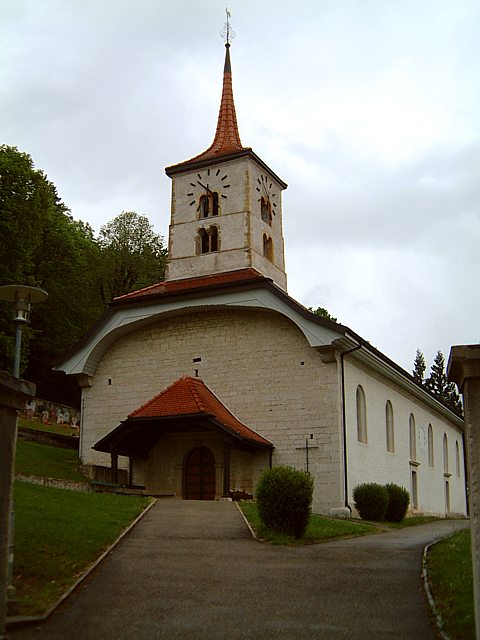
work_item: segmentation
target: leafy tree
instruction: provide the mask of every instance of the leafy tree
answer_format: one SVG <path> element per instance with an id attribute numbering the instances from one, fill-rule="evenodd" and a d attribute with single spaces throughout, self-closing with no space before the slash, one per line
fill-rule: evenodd
<path id="1" fill-rule="evenodd" d="M 162 235 L 155 233 L 147 217 L 131 212 L 124 211 L 110 222 L 101 227 L 98 239 L 102 254 L 101 298 L 107 304 L 116 297 L 158 282 L 164 278 L 167 253 Z"/>
<path id="2" fill-rule="evenodd" d="M 423 352 L 417 348 L 414 363 L 413 376 L 415 380 L 419 383 L 423 385 L 424 383 L 426 367 L 426 364 Z"/>
<path id="3" fill-rule="evenodd" d="M 332 316 L 325 308 L 319 307 L 315 309 L 309 306 L 309 310 L 316 315 L 325 318 L 334 322 L 338 322 L 337 318 Z"/>
<path id="4" fill-rule="evenodd" d="M 31 156 L 14 147 L 3 145 L 0 149 L 0 262 L 2 267 L 0 284 L 24 284 L 42 287 L 50 295 L 46 302 L 32 308 L 32 325 L 26 327 L 23 334 L 21 374 L 37 384 L 37 394 L 49 395 L 53 400 L 55 391 L 59 388 L 58 375 L 50 373 L 52 360 L 64 351 L 84 333 L 102 309 L 101 300 L 93 280 L 100 254 L 91 229 L 86 225 L 73 220 L 67 208 L 61 201 L 54 186 L 42 171 L 35 169 Z M 0 308 L 0 369 L 10 370 L 13 350 L 13 328 L 10 305 L 4 303 Z"/>

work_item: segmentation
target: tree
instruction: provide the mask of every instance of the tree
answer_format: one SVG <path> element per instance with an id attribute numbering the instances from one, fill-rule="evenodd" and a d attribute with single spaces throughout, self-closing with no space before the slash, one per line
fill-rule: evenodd
<path id="1" fill-rule="evenodd" d="M 425 382 L 425 387 L 439 400 L 459 415 L 463 415 L 463 408 L 455 383 L 449 383 L 445 371 L 445 359 L 443 353 L 439 350 L 436 355 L 432 364 L 429 378 Z"/>
<path id="2" fill-rule="evenodd" d="M 101 227 L 98 239 L 102 254 L 101 298 L 107 305 L 113 298 L 147 286 L 162 280 L 164 276 L 167 254 L 163 237 L 155 232 L 147 217 L 131 212 L 124 211 L 110 222 Z"/>
<path id="3" fill-rule="evenodd" d="M 315 309 L 309 306 L 309 310 L 316 315 L 327 319 L 332 321 L 333 322 L 338 322 L 337 318 L 332 316 L 325 308 L 319 307 Z"/>
<path id="4" fill-rule="evenodd" d="M 424 384 L 425 373 L 426 369 L 426 364 L 423 352 L 417 348 L 414 363 L 413 376 L 416 381 L 420 384 Z"/>
<path id="5" fill-rule="evenodd" d="M 54 375 L 50 372 L 52 360 L 63 352 L 74 342 L 79 339 L 102 310 L 101 300 L 94 282 L 100 252 L 93 238 L 93 232 L 87 225 L 73 220 L 68 209 L 61 201 L 53 184 L 41 170 L 35 169 L 32 157 L 14 147 L 3 145 L 0 149 L 0 244 L 1 284 L 24 284 L 41 287 L 49 293 L 48 300 L 32 309 L 32 324 L 25 328 L 23 336 L 21 374 L 37 384 L 37 394 L 48 394 L 51 399 L 59 386 L 58 377 L 52 382 Z M 5 303 L 0 308 L 0 369 L 11 369 L 13 346 L 13 326 L 10 307 Z"/>
<path id="6" fill-rule="evenodd" d="M 430 370 L 430 376 L 426 379 L 425 384 L 426 388 L 434 394 L 438 398 L 444 398 L 448 383 L 445 371 L 445 362 L 443 353 L 439 350 L 437 352 Z"/>

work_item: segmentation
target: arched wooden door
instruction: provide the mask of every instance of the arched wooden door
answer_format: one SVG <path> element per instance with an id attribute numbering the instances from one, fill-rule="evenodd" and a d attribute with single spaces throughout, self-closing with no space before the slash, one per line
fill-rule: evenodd
<path id="1" fill-rule="evenodd" d="M 205 447 L 199 447 L 192 450 L 188 455 L 185 462 L 185 475 L 184 498 L 194 500 L 215 500 L 215 459 L 211 450 Z"/>

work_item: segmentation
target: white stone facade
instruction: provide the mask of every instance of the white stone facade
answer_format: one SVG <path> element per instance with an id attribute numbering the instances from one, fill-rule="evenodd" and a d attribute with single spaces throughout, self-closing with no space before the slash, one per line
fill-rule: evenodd
<path id="1" fill-rule="evenodd" d="M 406 488 L 415 504 L 411 505 L 411 512 L 440 515 L 450 514 L 466 514 L 465 473 L 462 431 L 455 421 L 449 420 L 439 411 L 435 411 L 397 385 L 374 373 L 347 356 L 345 360 L 346 411 L 349 490 L 350 500 L 353 506 L 353 491 L 356 485 L 366 482 L 376 482 L 381 484 L 392 482 Z M 357 430 L 357 411 L 356 392 L 359 384 L 365 393 L 367 441 L 360 443 Z M 393 452 L 387 449 L 386 405 L 389 400 L 392 406 L 394 441 Z M 412 443 L 410 439 L 411 416 L 413 416 L 414 430 Z M 444 461 L 444 435 L 447 442 L 446 453 L 448 458 Z M 416 480 L 412 480 L 412 473 L 416 475 Z"/>
<path id="2" fill-rule="evenodd" d="M 312 347 L 297 324 L 278 311 L 210 306 L 180 310 L 173 316 L 155 316 L 147 327 L 133 327 L 113 343 L 100 360 L 91 380 L 92 386 L 84 389 L 81 440 L 81 456 L 84 463 L 110 466 L 110 456 L 93 450 L 92 446 L 118 425 L 129 413 L 149 400 L 183 375 L 198 375 L 238 419 L 273 443 L 272 465 L 286 464 L 306 470 L 306 440 L 308 444 L 308 469 L 314 479 L 314 512 L 327 514 L 345 505 L 345 478 L 343 428 L 342 360 L 339 348 Z M 465 484 L 462 437 L 459 421 L 448 419 L 445 410 L 435 410 L 435 401 L 424 402 L 422 389 L 415 395 L 350 354 L 344 360 L 348 503 L 353 507 L 353 488 L 363 482 L 394 482 L 412 491 L 412 472 L 416 473 L 417 495 L 415 512 L 438 514 L 465 513 Z M 184 458 L 193 447 L 207 446 L 216 458 L 216 498 L 223 494 L 224 452 L 230 450 L 230 488 L 254 493 L 261 471 L 270 465 L 269 451 L 246 452 L 234 447 L 224 434 L 210 431 L 164 435 L 151 450 L 149 460 L 132 459 L 132 480 L 156 495 L 182 496 Z M 366 403 L 366 443 L 359 442 L 357 431 L 356 389 L 361 384 Z M 385 408 L 388 400 L 393 410 L 394 452 L 387 451 Z M 413 460 L 410 455 L 409 422 L 411 413 L 416 423 L 416 452 Z M 427 437 L 430 424 L 433 437 L 433 465 L 429 464 Z M 443 460 L 443 441 L 445 433 L 448 441 L 448 469 Z M 120 466 L 129 467 L 127 458 L 120 458 Z"/>
<path id="3" fill-rule="evenodd" d="M 150 399 L 183 375 L 193 375 L 195 368 L 203 380 L 239 420 L 274 443 L 273 463 L 305 468 L 305 438 L 313 436 L 309 467 L 316 479 L 315 508 L 323 510 L 342 505 L 340 432 L 338 399 L 339 385 L 336 364 L 323 364 L 318 353 L 310 347 L 299 329 L 284 317 L 269 311 L 212 309 L 208 311 L 163 320 L 128 335 L 115 342 L 100 362 L 91 387 L 84 389 L 81 449 L 81 456 L 85 464 L 110 465 L 109 456 L 92 450 L 93 445 L 125 419 L 129 413 Z M 155 493 L 181 495 L 181 463 L 186 452 L 193 444 L 193 436 L 187 439 L 176 439 L 178 447 L 166 463 L 167 451 L 172 452 L 173 442 L 160 440 L 149 461 L 134 463 L 134 476 Z M 269 464 L 268 454 L 242 455 L 234 453 L 231 462 L 231 487 L 253 493 L 260 471 Z M 152 469 L 160 459 L 165 466 L 165 476 L 149 486 L 145 467 Z M 222 459 L 219 455 L 222 437 L 215 436 L 212 448 L 221 465 Z M 205 434 L 207 447 L 213 436 Z M 193 363 L 195 358 L 201 358 L 201 362 Z M 240 463 L 249 460 L 246 467 Z"/>

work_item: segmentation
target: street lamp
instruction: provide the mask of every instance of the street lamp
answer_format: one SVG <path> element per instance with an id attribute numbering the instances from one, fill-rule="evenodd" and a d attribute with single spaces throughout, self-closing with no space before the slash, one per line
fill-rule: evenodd
<path id="1" fill-rule="evenodd" d="M 22 285 L 4 285 L 0 287 L 0 299 L 12 303 L 14 311 L 14 316 L 13 320 L 16 326 L 15 347 L 13 373 L 14 377 L 18 379 L 20 372 L 20 361 L 22 333 L 23 325 L 29 323 L 29 317 L 32 304 L 45 301 L 49 295 L 45 291 L 37 287 Z"/>
<path id="2" fill-rule="evenodd" d="M 49 295 L 43 290 L 36 287 L 21 285 L 5 285 L 0 287 L 0 299 L 12 303 L 14 311 L 14 321 L 16 328 L 13 377 L 4 372 L 0 372 L 0 555 L 0 640 L 5 637 L 5 632 L 8 596 L 12 594 L 11 576 L 13 557 L 11 550 L 13 545 L 12 496 L 14 465 L 17 431 L 17 410 L 24 406 L 26 398 L 32 397 L 35 393 L 35 385 L 19 378 L 22 330 L 24 325 L 28 323 L 31 305 L 46 300 Z"/>

